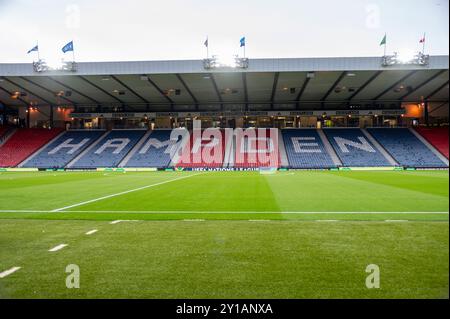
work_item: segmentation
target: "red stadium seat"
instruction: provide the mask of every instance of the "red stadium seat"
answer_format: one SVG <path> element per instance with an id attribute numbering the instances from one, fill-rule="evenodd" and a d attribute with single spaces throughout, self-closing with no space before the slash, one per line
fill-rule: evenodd
<path id="1" fill-rule="evenodd" d="M 444 127 L 440 128 L 428 128 L 420 127 L 415 129 L 431 144 L 445 156 L 449 159 L 449 132 L 448 128 Z"/>
<path id="2" fill-rule="evenodd" d="M 18 165 L 52 139 L 62 132 L 62 129 L 18 129 L 0 148 L 0 167 L 14 167 Z"/>

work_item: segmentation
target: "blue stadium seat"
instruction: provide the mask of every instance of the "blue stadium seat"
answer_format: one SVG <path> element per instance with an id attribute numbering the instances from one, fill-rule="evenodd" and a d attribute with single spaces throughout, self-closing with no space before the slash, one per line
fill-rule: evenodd
<path id="1" fill-rule="evenodd" d="M 368 130 L 373 137 L 396 159 L 399 164 L 406 167 L 448 167 L 439 158 L 408 129 L 404 128 L 386 129 L 388 128 L 369 128 Z"/>
<path id="2" fill-rule="evenodd" d="M 392 166 L 387 160 L 366 137 L 360 129 L 356 128 L 324 129 L 324 132 L 344 166 L 351 167 L 373 167 Z"/>
<path id="3" fill-rule="evenodd" d="M 290 168 L 326 168 L 335 167 L 331 157 L 326 150 L 324 145 L 316 129 L 287 129 L 282 131 L 283 138 Z"/>
<path id="4" fill-rule="evenodd" d="M 44 168 L 63 168 L 71 161 L 102 135 L 106 132 L 104 131 L 68 131 L 48 145 L 38 154 L 23 165 L 23 167 Z"/>
<path id="5" fill-rule="evenodd" d="M 171 147 L 174 143 L 170 141 L 171 130 L 156 130 L 151 133 L 147 139 L 131 158 L 125 166 L 126 167 L 143 167 L 164 168 L 168 167 L 171 161 L 170 151 Z"/>
<path id="6" fill-rule="evenodd" d="M 86 168 L 109 167 L 117 167 L 122 160 L 140 140 L 146 132 L 145 130 L 113 130 L 96 145 L 80 158 L 72 167 L 75 168 Z"/>

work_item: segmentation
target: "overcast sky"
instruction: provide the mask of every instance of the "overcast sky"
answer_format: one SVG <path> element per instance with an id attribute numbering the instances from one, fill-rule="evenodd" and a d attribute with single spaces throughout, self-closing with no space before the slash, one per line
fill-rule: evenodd
<path id="1" fill-rule="evenodd" d="M 243 54 L 239 47 L 239 39 L 245 35 L 247 40 L 246 54 L 251 58 L 274 57 L 374 56 L 382 55 L 383 49 L 378 45 L 386 31 L 388 36 L 388 51 L 411 52 L 420 50 L 419 39 L 426 32 L 426 52 L 432 54 L 449 54 L 449 33 L 448 0 L 240 0 L 128 0 L 124 1 L 110 0 L 0 0 L 0 62 L 31 62 L 35 56 L 27 53 L 39 40 L 40 56 L 50 62 L 61 60 L 64 56 L 61 51 L 62 46 L 73 39 L 76 61 L 164 60 L 205 58 L 206 52 L 203 44 L 208 34 L 210 45 L 210 53 L 230 58 L 233 54 Z M 73 56 L 68 52 L 64 58 L 70 60 Z"/>

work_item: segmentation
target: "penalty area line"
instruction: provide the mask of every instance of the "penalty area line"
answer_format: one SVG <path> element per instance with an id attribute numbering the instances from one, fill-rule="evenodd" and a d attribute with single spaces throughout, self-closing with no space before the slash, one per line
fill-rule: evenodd
<path id="1" fill-rule="evenodd" d="M 86 201 L 79 203 L 60 208 L 53 210 L 49 212 L 61 212 L 71 208 L 82 206 L 88 204 L 99 201 L 131 193 L 165 184 L 176 181 L 196 176 L 201 174 L 202 173 L 198 174 L 197 174 L 185 176 L 153 184 L 133 189 L 113 194 Z"/>

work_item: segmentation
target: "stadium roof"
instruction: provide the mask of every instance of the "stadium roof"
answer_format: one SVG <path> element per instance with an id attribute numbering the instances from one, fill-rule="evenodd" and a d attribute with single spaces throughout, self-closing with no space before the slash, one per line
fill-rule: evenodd
<path id="1" fill-rule="evenodd" d="M 340 106 L 360 103 L 383 104 L 407 102 L 418 102 L 424 100 L 432 102 L 449 102 L 449 56 L 431 56 L 428 65 L 394 65 L 387 67 L 382 66 L 382 57 L 273 59 L 250 59 L 247 69 L 232 68 L 205 69 L 203 60 L 166 61 L 110 62 L 89 62 L 76 64 L 76 72 L 60 71 L 35 72 L 32 64 L 0 64 L 0 103 L 7 106 L 44 105 L 88 107 L 93 106 L 109 107 L 117 105 L 138 109 L 144 106 L 149 110 L 163 111 L 180 110 L 213 110 L 242 105 L 276 110 L 287 109 L 306 109 L 325 104 Z"/>

